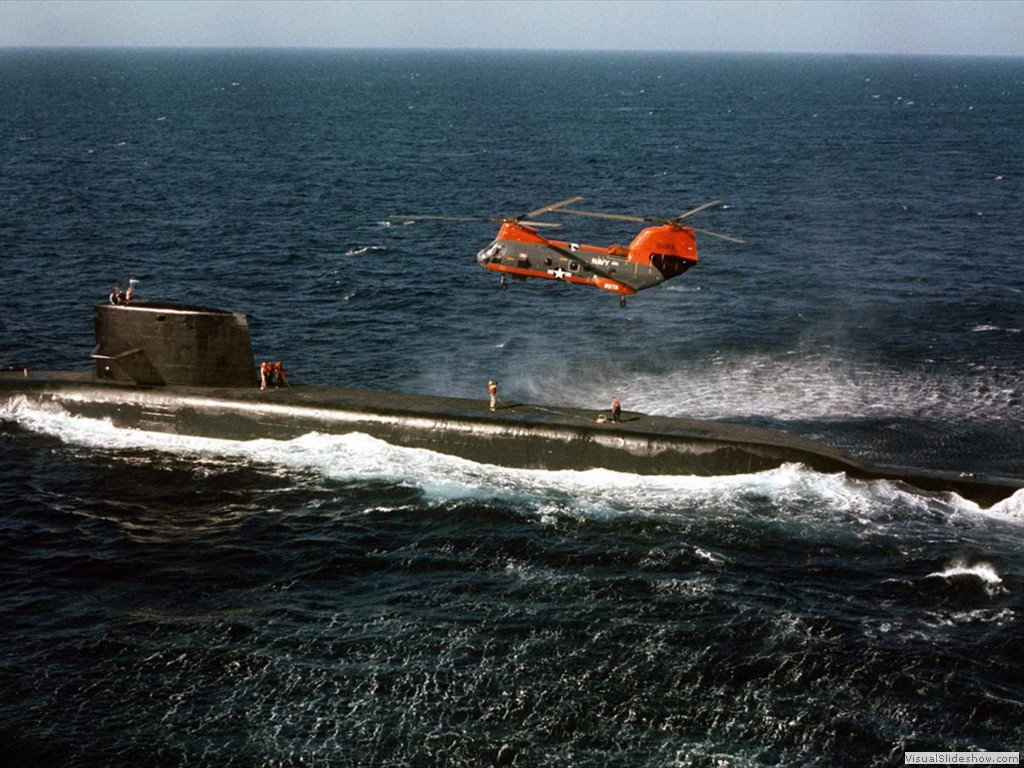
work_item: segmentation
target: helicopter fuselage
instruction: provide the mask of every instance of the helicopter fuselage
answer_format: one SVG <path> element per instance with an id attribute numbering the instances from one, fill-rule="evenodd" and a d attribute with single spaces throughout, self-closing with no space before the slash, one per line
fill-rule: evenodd
<path id="1" fill-rule="evenodd" d="M 535 278 L 559 280 L 587 285 L 623 296 L 654 286 L 683 273 L 697 262 L 697 247 L 693 229 L 673 224 L 666 224 L 644 228 L 627 247 L 616 245 L 601 247 L 548 239 L 529 227 L 513 221 L 504 222 L 495 240 L 477 254 L 478 263 L 486 269 L 511 275 L 517 279 Z"/>

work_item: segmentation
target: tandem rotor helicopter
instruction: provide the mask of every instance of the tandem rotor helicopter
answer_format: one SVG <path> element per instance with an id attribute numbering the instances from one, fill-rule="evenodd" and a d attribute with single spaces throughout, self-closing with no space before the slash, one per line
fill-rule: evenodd
<path id="1" fill-rule="evenodd" d="M 502 224 L 495 239 L 478 253 L 477 260 L 483 268 L 501 273 L 501 289 L 507 288 L 506 274 L 518 280 L 533 278 L 557 280 L 593 287 L 620 295 L 620 307 L 626 307 L 626 297 L 681 275 L 697 262 L 696 232 L 737 243 L 746 243 L 742 239 L 680 224 L 684 219 L 723 203 L 717 200 L 705 203 L 670 219 L 649 218 L 582 210 L 565 207 L 584 199 L 577 196 L 535 209 L 519 216 L 485 219 Z M 538 228 L 562 226 L 557 223 L 531 220 L 552 212 L 649 224 L 636 235 L 628 246 L 614 245 L 602 247 L 549 239 L 538 232 Z M 481 219 L 466 217 L 427 215 L 395 215 L 399 219 L 422 220 L 477 221 Z"/>

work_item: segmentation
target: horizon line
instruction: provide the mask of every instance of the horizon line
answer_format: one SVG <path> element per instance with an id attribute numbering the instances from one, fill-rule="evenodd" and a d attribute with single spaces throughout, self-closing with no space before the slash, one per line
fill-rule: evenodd
<path id="1" fill-rule="evenodd" d="M 298 51 L 339 52 L 347 51 L 456 53 L 460 52 L 499 53 L 601 54 L 605 55 L 630 54 L 725 55 L 779 56 L 877 57 L 1023 59 L 1024 55 L 997 53 L 958 53 L 855 51 L 708 49 L 642 48 L 580 48 L 444 46 L 358 45 L 245 45 L 223 44 L 66 44 L 44 43 L 40 44 L 0 44 L 0 51 L 56 50 L 77 51 L 93 50 L 150 51 Z"/>

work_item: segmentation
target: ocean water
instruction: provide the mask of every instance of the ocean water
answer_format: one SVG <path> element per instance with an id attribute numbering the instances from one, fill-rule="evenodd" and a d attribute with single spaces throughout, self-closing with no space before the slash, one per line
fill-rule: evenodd
<path id="1" fill-rule="evenodd" d="M 5 369 L 88 369 L 94 304 L 132 276 L 140 296 L 247 312 L 258 359 L 283 359 L 292 381 L 483 398 L 492 377 L 506 399 L 604 409 L 616 397 L 626 410 L 756 424 L 817 438 L 872 461 L 1024 477 L 1022 382 L 1024 311 L 1024 61 L 1018 59 L 358 51 L 0 51 L 0 262 L 6 279 L 0 325 L 0 365 Z M 0 742 L 10 765 L 271 766 L 890 766 L 907 750 L 1020 750 L 1024 745 L 1024 499 L 1019 494 L 987 510 L 959 498 L 788 466 L 758 475 L 710 478 L 506 470 L 350 435 L 243 443 L 118 431 L 106 424 L 35 411 L 15 399 L 0 404 Z M 746 246 L 702 236 L 697 268 L 618 307 L 616 296 L 553 282 L 513 282 L 507 292 L 473 258 L 495 233 L 494 222 L 579 193 L 583 208 L 667 218 L 714 198 L 726 204 L 696 216 L 693 225 L 747 239 Z M 561 217 L 565 240 L 627 244 L 637 229 L 626 222 Z M 398 214 L 470 215 L 480 221 L 406 221 Z"/>

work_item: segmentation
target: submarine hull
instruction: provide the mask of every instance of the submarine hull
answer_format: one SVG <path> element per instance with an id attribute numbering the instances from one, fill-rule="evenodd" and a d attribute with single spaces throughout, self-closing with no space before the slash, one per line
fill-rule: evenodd
<path id="1" fill-rule="evenodd" d="M 254 388 L 170 386 L 143 387 L 102 380 L 88 373 L 1 374 L 0 373 L 0 398 L 7 402 L 20 397 L 35 407 L 82 417 L 107 420 L 121 428 L 225 439 L 291 439 L 314 431 L 327 434 L 364 433 L 394 445 L 431 450 L 487 464 L 518 468 L 551 470 L 604 468 L 627 473 L 714 476 L 765 471 L 794 462 L 823 473 L 844 473 L 851 478 L 901 481 L 925 491 L 953 492 L 987 507 L 1024 488 L 1024 480 L 878 466 L 863 462 L 826 445 L 786 433 L 732 424 L 624 413 L 620 423 L 597 423 L 594 411 L 516 404 L 490 411 L 485 401 L 315 386 L 265 390 Z"/>

